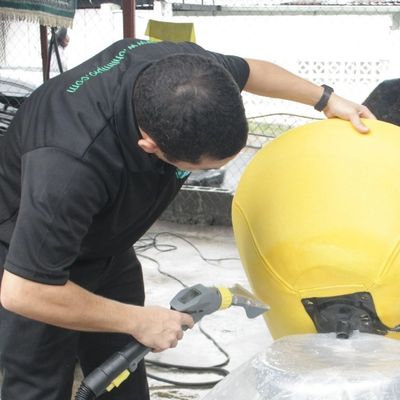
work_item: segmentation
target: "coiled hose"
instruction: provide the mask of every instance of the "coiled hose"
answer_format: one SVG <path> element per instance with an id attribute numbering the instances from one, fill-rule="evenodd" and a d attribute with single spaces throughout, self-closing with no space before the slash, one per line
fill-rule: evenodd
<path id="1" fill-rule="evenodd" d="M 90 400 L 95 399 L 96 396 L 95 395 L 92 391 L 92 390 L 87 387 L 84 382 L 82 382 L 76 393 L 75 398 L 75 400 Z"/>

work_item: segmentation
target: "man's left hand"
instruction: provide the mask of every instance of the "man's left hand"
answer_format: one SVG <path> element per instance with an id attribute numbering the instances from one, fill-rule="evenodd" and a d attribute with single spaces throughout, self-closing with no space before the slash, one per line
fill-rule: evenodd
<path id="1" fill-rule="evenodd" d="M 357 131 L 363 133 L 367 133 L 370 129 L 362 122 L 361 118 L 376 119 L 374 115 L 366 106 L 358 104 L 343 98 L 333 93 L 327 105 L 323 111 L 325 115 L 329 118 L 337 117 L 346 120 L 350 121 Z"/>

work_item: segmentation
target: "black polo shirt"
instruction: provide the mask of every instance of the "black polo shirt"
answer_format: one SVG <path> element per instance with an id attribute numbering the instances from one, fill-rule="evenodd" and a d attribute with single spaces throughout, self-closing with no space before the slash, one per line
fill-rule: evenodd
<path id="1" fill-rule="evenodd" d="M 249 69 L 244 59 L 209 52 L 192 43 L 153 43 L 141 40 L 127 39 L 117 42 L 82 64 L 43 84 L 21 106 L 0 146 L 0 241 L 9 246 L 4 269 L 30 280 L 51 284 L 64 284 L 69 278 L 69 269 L 76 261 L 109 257 L 121 253 L 133 245 L 156 220 L 178 192 L 184 180 L 182 171 L 144 152 L 137 144 L 139 136 L 131 101 L 134 84 L 141 71 L 153 62 L 172 54 L 192 53 L 212 57 L 229 70 L 241 90 L 247 81 Z"/>

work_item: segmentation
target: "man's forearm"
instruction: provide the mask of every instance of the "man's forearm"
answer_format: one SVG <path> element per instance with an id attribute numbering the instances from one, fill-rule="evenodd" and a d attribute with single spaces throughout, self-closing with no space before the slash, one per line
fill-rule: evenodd
<path id="1" fill-rule="evenodd" d="M 175 347 L 183 335 L 182 327 L 193 327 L 194 321 L 190 315 L 162 307 L 154 306 L 140 307 L 119 302 L 96 295 L 69 281 L 65 285 L 59 286 L 38 283 L 17 276 L 7 271 L 4 271 L 0 294 L 0 299 L 3 307 L 14 313 L 48 324 L 74 330 L 123 333 L 129 334 L 135 338 L 144 345 L 156 351 L 161 351 L 171 347 Z"/>
<path id="2" fill-rule="evenodd" d="M 128 333 L 134 330 L 128 322 L 133 321 L 136 307 L 115 301 L 96 295 L 69 281 L 64 285 L 59 286 L 42 284 L 24 279 L 4 270 L 1 294 L 1 302 L 4 308 L 29 318 L 65 328 L 86 331 L 102 331 Z"/>
<path id="3" fill-rule="evenodd" d="M 324 88 L 293 74 L 281 67 L 272 63 L 266 61 L 247 59 L 250 69 L 250 74 L 244 90 L 257 95 L 284 99 L 294 101 L 313 106 L 316 104 L 321 97 Z"/>

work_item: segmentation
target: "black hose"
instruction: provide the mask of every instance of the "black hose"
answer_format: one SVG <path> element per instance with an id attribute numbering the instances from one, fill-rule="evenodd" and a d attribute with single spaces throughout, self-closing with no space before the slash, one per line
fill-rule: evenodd
<path id="1" fill-rule="evenodd" d="M 75 400 L 91 400 L 96 398 L 95 394 L 86 386 L 84 382 L 82 382 L 75 396 Z"/>

